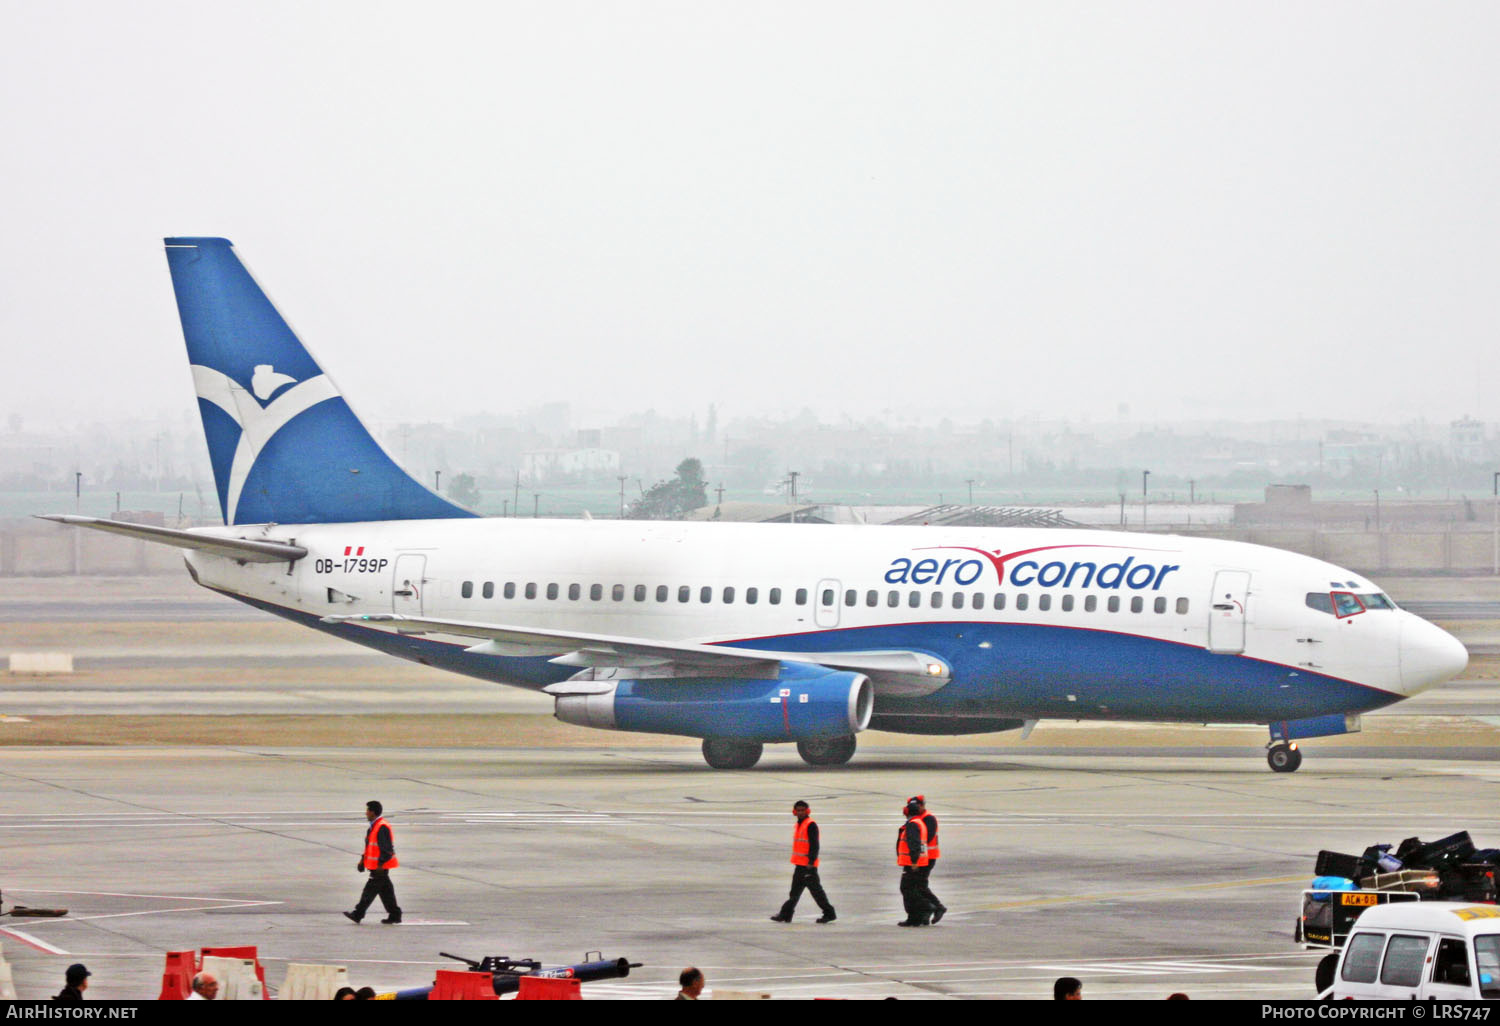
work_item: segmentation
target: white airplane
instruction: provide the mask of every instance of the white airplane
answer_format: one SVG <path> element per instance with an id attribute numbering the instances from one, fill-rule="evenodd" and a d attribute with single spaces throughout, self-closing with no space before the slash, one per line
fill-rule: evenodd
<path id="1" fill-rule="evenodd" d="M 710 767 L 754 766 L 767 743 L 793 742 L 808 764 L 843 764 L 863 729 L 953 736 L 1031 727 L 1041 719 L 1269 724 L 1268 762 L 1274 771 L 1293 772 L 1302 762 L 1297 740 L 1358 730 L 1359 716 L 1453 678 L 1467 666 L 1467 652 L 1451 635 L 1400 608 L 1360 574 L 1313 558 L 1243 543 L 1088 530 L 780 525 L 482 519 L 412 480 L 373 439 L 223 238 L 171 238 L 167 252 L 225 526 L 175 530 L 59 514 L 48 519 L 179 546 L 197 583 L 288 619 L 403 658 L 553 695 L 558 719 L 597 728 L 697 736 Z"/>

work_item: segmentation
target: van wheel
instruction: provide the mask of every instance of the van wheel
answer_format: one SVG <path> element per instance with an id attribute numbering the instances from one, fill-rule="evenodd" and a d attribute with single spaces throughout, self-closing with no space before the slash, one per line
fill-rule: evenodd
<path id="1" fill-rule="evenodd" d="M 1268 764 L 1274 772 L 1283 773 L 1295 772 L 1300 766 L 1302 762 L 1302 753 L 1295 745 L 1277 744 L 1269 749 L 1267 757 Z"/>
<path id="2" fill-rule="evenodd" d="M 717 769 L 747 769 L 753 767 L 760 760 L 764 746 L 760 743 L 713 738 L 702 741 L 702 752 L 705 760 L 710 767 Z"/>

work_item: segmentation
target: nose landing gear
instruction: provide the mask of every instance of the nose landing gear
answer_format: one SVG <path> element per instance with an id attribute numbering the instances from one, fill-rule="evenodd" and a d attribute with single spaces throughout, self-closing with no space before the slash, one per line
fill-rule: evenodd
<path id="1" fill-rule="evenodd" d="M 1280 773 L 1288 773 L 1295 772 L 1300 766 L 1302 762 L 1302 754 L 1297 744 L 1278 741 L 1268 746 L 1267 761 L 1272 771 Z"/>

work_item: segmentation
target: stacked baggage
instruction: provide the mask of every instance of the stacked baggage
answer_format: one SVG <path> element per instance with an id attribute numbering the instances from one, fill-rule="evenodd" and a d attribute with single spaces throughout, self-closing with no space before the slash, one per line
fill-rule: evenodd
<path id="1" fill-rule="evenodd" d="M 1373 845 L 1357 856 L 1332 851 L 1320 851 L 1316 863 L 1314 885 L 1303 893 L 1303 904 L 1296 928 L 1296 940 L 1311 946 L 1341 946 L 1351 924 L 1365 908 L 1394 901 L 1434 899 L 1497 904 L 1497 876 L 1500 872 L 1500 849 L 1477 850 L 1466 830 L 1431 842 L 1409 837 L 1393 848 L 1390 844 Z"/>

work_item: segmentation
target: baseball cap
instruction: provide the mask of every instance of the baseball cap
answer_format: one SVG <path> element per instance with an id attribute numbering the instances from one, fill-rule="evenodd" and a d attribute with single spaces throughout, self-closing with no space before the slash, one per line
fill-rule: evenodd
<path id="1" fill-rule="evenodd" d="M 93 974 L 84 965 L 80 963 L 76 963 L 69 966 L 66 971 L 66 982 L 70 985 L 75 985 Z"/>

